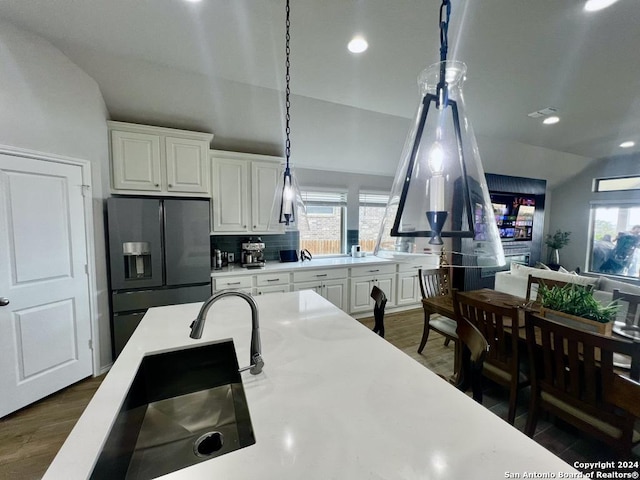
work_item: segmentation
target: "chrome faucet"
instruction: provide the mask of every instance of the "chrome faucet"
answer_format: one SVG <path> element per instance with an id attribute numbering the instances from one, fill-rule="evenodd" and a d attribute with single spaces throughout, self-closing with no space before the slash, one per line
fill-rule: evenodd
<path id="1" fill-rule="evenodd" d="M 249 369 L 250 373 L 254 375 L 261 373 L 264 363 L 261 353 L 261 344 L 259 330 L 258 308 L 256 303 L 252 296 L 243 292 L 231 290 L 223 290 L 211 296 L 202 306 L 197 317 L 190 326 L 191 329 L 190 338 L 197 339 L 201 338 L 208 311 L 215 302 L 222 298 L 230 296 L 236 296 L 246 300 L 251 309 L 252 321 L 251 343 L 250 350 L 250 366 L 240 369 L 241 372 Z"/>

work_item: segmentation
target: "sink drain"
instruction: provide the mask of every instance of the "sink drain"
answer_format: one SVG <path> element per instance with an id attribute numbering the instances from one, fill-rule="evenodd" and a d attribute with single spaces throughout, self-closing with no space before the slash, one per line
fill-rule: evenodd
<path id="1" fill-rule="evenodd" d="M 224 439 L 223 434 L 217 431 L 208 432 L 199 437 L 195 442 L 193 450 L 196 455 L 200 457 L 204 457 L 212 455 L 223 447 Z"/>

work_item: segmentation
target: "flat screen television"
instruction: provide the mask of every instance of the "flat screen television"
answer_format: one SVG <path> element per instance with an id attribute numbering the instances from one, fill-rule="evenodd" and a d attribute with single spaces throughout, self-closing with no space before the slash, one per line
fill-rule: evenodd
<path id="1" fill-rule="evenodd" d="M 490 193 L 492 203 L 500 238 L 505 241 L 532 241 L 532 231 L 535 208 L 535 196 L 523 194 L 505 193 L 497 193 Z"/>

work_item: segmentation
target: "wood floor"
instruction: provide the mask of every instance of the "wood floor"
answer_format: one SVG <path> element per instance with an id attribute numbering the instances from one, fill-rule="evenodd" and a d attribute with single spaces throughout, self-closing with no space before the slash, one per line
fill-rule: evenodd
<path id="1" fill-rule="evenodd" d="M 0 480 L 18 479 L 23 480 L 40 479 L 104 377 L 85 380 L 62 391 L 0 420 Z M 453 372 L 453 345 L 444 347 L 444 338 L 435 333 L 431 333 L 426 347 L 422 355 L 416 352 L 422 334 L 423 318 L 422 309 L 385 315 L 386 340 L 426 367 L 447 377 Z M 576 461 L 605 461 L 614 459 L 615 455 L 606 445 L 591 439 L 566 424 L 540 419 L 534 440 L 572 465 Z M 483 405 L 502 419 L 506 419 L 508 407 L 507 393 L 503 389 L 489 384 L 485 386 Z M 515 424 L 516 428 L 523 431 L 526 418 L 528 395 L 526 389 L 520 397 Z M 372 329 L 373 317 L 359 320 Z M 640 447 L 636 447 L 634 460 L 640 459 Z"/>

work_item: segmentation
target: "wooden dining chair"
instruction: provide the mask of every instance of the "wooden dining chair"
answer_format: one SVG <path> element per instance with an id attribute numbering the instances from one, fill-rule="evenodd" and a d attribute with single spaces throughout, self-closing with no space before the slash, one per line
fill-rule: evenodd
<path id="1" fill-rule="evenodd" d="M 486 377 L 509 390 L 509 408 L 507 420 L 510 424 L 514 424 L 517 403 L 518 391 L 529 384 L 528 377 L 520 371 L 520 357 L 518 347 L 518 309 L 514 306 L 505 306 L 471 298 L 464 293 L 453 290 L 453 304 L 457 319 L 466 319 L 480 331 L 488 343 L 489 349 L 484 364 L 482 374 Z M 515 321 L 516 327 L 515 332 L 511 332 L 511 324 Z"/>
<path id="2" fill-rule="evenodd" d="M 421 290 L 422 298 L 429 298 L 439 296 L 451 295 L 451 285 L 449 268 L 438 268 L 425 270 L 421 269 L 418 270 L 419 285 Z M 458 338 L 456 331 L 456 320 L 439 315 L 433 318 L 425 312 L 424 321 L 423 333 L 418 350 L 418 354 L 422 352 L 428 340 L 430 329 L 445 337 L 445 345 L 448 345 L 450 341 L 458 342 Z"/>
<path id="3" fill-rule="evenodd" d="M 531 373 L 531 399 L 525 433 L 533 437 L 540 412 L 546 411 L 609 444 L 622 455 L 628 455 L 634 443 L 640 442 L 640 432 L 634 430 L 635 417 L 638 413 L 638 396 L 635 397 L 636 409 L 629 409 L 628 393 L 616 392 L 620 381 L 615 379 L 617 374 L 615 368 L 621 358 L 629 362 L 629 377 L 636 382 L 640 375 L 640 343 L 620 338 L 606 336 L 584 330 L 580 330 L 542 317 L 532 312 L 527 312 L 525 318 L 526 340 L 529 352 Z"/>
<path id="4" fill-rule="evenodd" d="M 457 327 L 456 331 L 462 348 L 461 370 L 456 387 L 465 392 L 471 387 L 473 399 L 481 404 L 483 396 L 482 389 L 482 374 L 484 361 L 489 351 L 489 346 L 487 341 L 480 331 L 466 319 L 461 317 L 457 319 Z"/>
<path id="5" fill-rule="evenodd" d="M 613 331 L 626 337 L 640 339 L 640 295 L 623 292 L 618 289 L 614 289 L 612 299 L 620 305 L 623 318 L 617 318 L 613 327 Z"/>
<path id="6" fill-rule="evenodd" d="M 385 334 L 384 321 L 384 317 L 385 309 L 387 301 L 387 297 L 381 289 L 376 286 L 372 287 L 371 298 L 375 301 L 374 308 L 374 316 L 375 324 L 373 330 L 373 332 L 384 338 Z"/>

